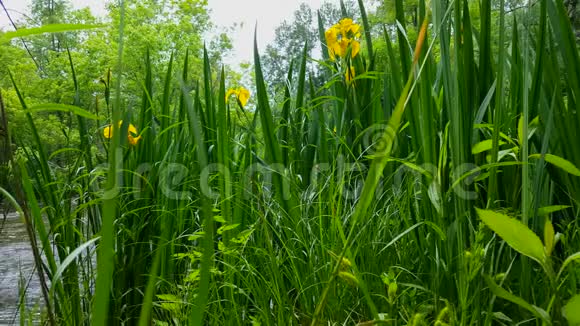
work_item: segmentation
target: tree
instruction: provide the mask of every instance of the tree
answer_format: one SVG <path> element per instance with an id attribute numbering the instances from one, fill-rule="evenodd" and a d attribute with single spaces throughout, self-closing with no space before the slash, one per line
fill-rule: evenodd
<path id="1" fill-rule="evenodd" d="M 291 21 L 283 21 L 275 30 L 275 37 L 273 43 L 266 46 L 265 54 L 263 60 L 264 70 L 268 72 L 267 78 L 268 82 L 271 86 L 278 87 L 283 86 L 289 65 L 290 61 L 299 58 L 303 52 L 305 44 L 307 45 L 306 52 L 308 56 L 311 56 L 313 50 L 317 39 L 317 34 L 313 32 L 314 23 L 312 10 L 309 5 L 305 3 L 301 3 L 299 7 L 294 13 Z"/>

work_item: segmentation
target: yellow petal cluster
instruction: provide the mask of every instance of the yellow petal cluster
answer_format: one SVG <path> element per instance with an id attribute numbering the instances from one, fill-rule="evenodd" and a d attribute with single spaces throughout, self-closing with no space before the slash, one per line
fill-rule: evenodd
<path id="1" fill-rule="evenodd" d="M 237 99 L 244 108 L 247 103 L 249 99 L 250 95 L 250 91 L 242 87 L 238 87 L 240 88 L 231 88 L 227 91 L 225 100 L 227 104 L 229 98 L 233 95 L 235 95 Z"/>
<path id="2" fill-rule="evenodd" d="M 130 124 L 129 123 L 128 130 L 128 140 L 131 145 L 136 145 L 141 138 L 141 137 L 138 133 L 137 129 L 134 125 Z M 104 128 L 103 133 L 104 137 L 108 139 L 112 138 L 114 129 L 112 125 L 108 125 L 108 126 Z M 119 129 L 121 128 L 122 124 L 123 121 L 121 120 L 118 125 Z"/>
<path id="3" fill-rule="evenodd" d="M 329 53 L 330 59 L 334 61 L 338 57 L 344 58 L 347 54 L 350 46 L 351 52 L 351 57 L 353 58 L 360 52 L 360 44 L 359 39 L 361 34 L 360 29 L 360 25 L 354 23 L 351 18 L 342 18 L 339 22 L 328 29 L 325 33 L 325 37 Z"/>

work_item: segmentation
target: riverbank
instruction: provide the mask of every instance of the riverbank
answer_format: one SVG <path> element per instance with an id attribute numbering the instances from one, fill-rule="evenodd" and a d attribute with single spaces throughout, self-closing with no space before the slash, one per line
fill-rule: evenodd
<path id="1" fill-rule="evenodd" d="M 19 316 L 18 310 L 20 298 L 19 295 L 19 278 L 29 281 L 27 293 L 27 306 L 33 306 L 41 298 L 40 289 L 40 285 L 34 269 L 34 261 L 24 223 L 21 220 L 17 213 L 8 213 L 5 218 L 0 213 L 0 325 L 11 325 L 18 324 Z"/>

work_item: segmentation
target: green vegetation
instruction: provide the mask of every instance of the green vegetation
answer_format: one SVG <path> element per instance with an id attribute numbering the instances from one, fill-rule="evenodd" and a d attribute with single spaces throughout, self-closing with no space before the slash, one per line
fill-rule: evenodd
<path id="1" fill-rule="evenodd" d="M 202 48 L 200 33 L 208 28 L 204 1 L 175 1 L 166 12 L 199 22 L 195 31 L 149 16 L 158 2 L 130 2 L 111 7 L 112 24 L 86 30 L 102 23 L 89 18 L 62 25 L 50 25 L 0 36 L 2 43 L 19 36 L 50 37 L 87 37 L 87 41 L 62 51 L 46 50 L 55 57 L 35 70 L 34 63 L 16 60 L 25 50 L 14 44 L 1 44 L 7 79 L 1 84 L 4 100 L 0 138 L 11 186 L 0 192 L 21 213 L 27 226 L 42 286 L 42 319 L 51 325 L 354 325 L 512 325 L 526 322 L 541 325 L 580 325 L 580 141 L 580 54 L 569 11 L 561 0 L 543 0 L 521 4 L 511 1 L 386 1 L 369 15 L 359 0 L 357 18 L 326 23 L 319 13 L 317 33 L 323 59 L 310 63 L 311 45 L 303 44 L 301 57 L 288 57 L 287 82 L 279 94 L 271 94 L 255 37 L 253 85 L 240 85 L 240 77 L 220 66 L 216 51 Z M 383 10 L 392 13 L 382 25 L 378 17 Z M 103 76 L 98 87 L 86 82 Z M 58 123 L 63 139 L 50 127 Z M 46 71 L 53 69 L 61 73 L 58 79 Z M 30 85 L 49 85 L 33 92 Z M 341 17 L 351 17 L 343 4 Z M 226 38 L 217 49 L 229 47 Z M 32 50 L 46 49 L 40 42 Z M 248 102 L 246 87 L 253 90 Z"/>

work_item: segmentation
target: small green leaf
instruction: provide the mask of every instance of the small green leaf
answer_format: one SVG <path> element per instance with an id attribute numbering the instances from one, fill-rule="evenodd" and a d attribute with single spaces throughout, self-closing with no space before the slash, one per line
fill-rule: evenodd
<path id="1" fill-rule="evenodd" d="M 222 217 L 224 216 L 218 215 L 214 215 L 214 217 L 213 217 L 216 222 L 222 223 L 226 223 L 226 220 Z"/>
<path id="2" fill-rule="evenodd" d="M 572 262 L 576 260 L 580 260 L 580 252 L 578 252 L 569 256 L 568 256 L 560 268 L 560 269 L 557 275 L 556 279 L 560 279 L 559 278 L 567 266 L 568 265 Z"/>
<path id="3" fill-rule="evenodd" d="M 580 325 L 580 294 L 576 295 L 570 299 L 563 309 L 563 314 L 566 319 L 567 319 L 570 326 L 576 326 Z"/>
<path id="4" fill-rule="evenodd" d="M 359 284 L 359 282 L 357 278 L 351 273 L 344 271 L 340 271 L 338 274 L 339 277 L 348 284 L 352 286 L 357 287 Z"/>
<path id="5" fill-rule="evenodd" d="M 235 224 L 231 225 L 225 225 L 221 227 L 217 230 L 217 234 L 222 234 L 227 231 L 232 230 L 238 227 L 241 224 Z"/>
<path id="6" fill-rule="evenodd" d="M 490 276 L 484 274 L 484 278 L 490 289 L 495 295 L 516 304 L 525 309 L 529 311 L 535 316 L 543 321 L 548 325 L 551 325 L 551 319 L 545 310 L 542 309 L 527 302 L 523 299 L 509 292 L 498 285 L 494 282 Z"/>
<path id="7" fill-rule="evenodd" d="M 441 214 L 442 210 L 441 188 L 438 182 L 434 181 L 429 186 L 428 191 L 428 195 L 431 202 L 435 208 L 438 213 Z"/>
<path id="8" fill-rule="evenodd" d="M 194 283 L 200 280 L 200 271 L 199 269 L 195 269 L 190 272 L 184 280 L 187 283 Z"/>
<path id="9" fill-rule="evenodd" d="M 530 139 L 532 137 L 536 130 L 539 124 L 539 116 L 536 116 L 528 125 L 528 137 L 526 138 Z M 523 115 L 521 115 L 518 122 L 518 139 L 520 146 L 523 142 Z"/>
<path id="10" fill-rule="evenodd" d="M 157 297 L 160 300 L 170 302 L 177 302 L 181 301 L 177 296 L 170 294 L 158 294 Z"/>
<path id="11" fill-rule="evenodd" d="M 477 213 L 484 223 L 505 241 L 515 250 L 526 256 L 535 260 L 544 266 L 546 257 L 543 244 L 538 236 L 526 226 L 519 221 L 510 217 L 493 211 L 478 209 L 476 208 Z"/>
<path id="12" fill-rule="evenodd" d="M 567 160 L 561 157 L 551 154 L 545 154 L 545 161 L 563 170 L 568 173 L 576 176 L 580 176 L 580 171 L 574 164 Z M 530 159 L 538 159 L 542 156 L 539 154 L 533 154 L 529 156 Z"/>
<path id="13" fill-rule="evenodd" d="M 488 139 L 480 142 L 474 145 L 472 149 L 472 154 L 476 154 L 490 150 L 493 148 L 493 141 L 492 139 Z M 501 145 L 505 144 L 505 142 L 500 140 L 499 141 L 499 145 Z"/>
<path id="14" fill-rule="evenodd" d="M 181 306 L 182 300 L 180 299 L 174 295 L 170 294 L 160 294 L 156 296 L 160 300 L 159 302 L 159 306 L 163 309 L 172 313 L 176 314 L 181 310 Z"/>
<path id="15" fill-rule="evenodd" d="M 572 206 L 564 205 L 552 205 L 554 206 L 550 206 L 540 207 L 538 210 L 538 216 L 544 216 L 549 215 L 555 212 L 566 209 L 571 207 Z"/>
<path id="16" fill-rule="evenodd" d="M 188 237 L 188 240 L 193 241 L 203 237 L 205 234 L 205 232 L 203 231 L 198 231 Z"/>
<path id="17" fill-rule="evenodd" d="M 503 313 L 501 312 L 494 312 L 493 315 L 495 318 L 501 320 L 506 321 L 512 323 L 513 323 L 513 320 Z"/>
<path id="18" fill-rule="evenodd" d="M 245 244 L 248 240 L 252 233 L 253 233 L 254 229 L 248 229 L 239 233 L 237 237 L 233 239 L 231 239 L 231 242 L 241 244 Z"/>

